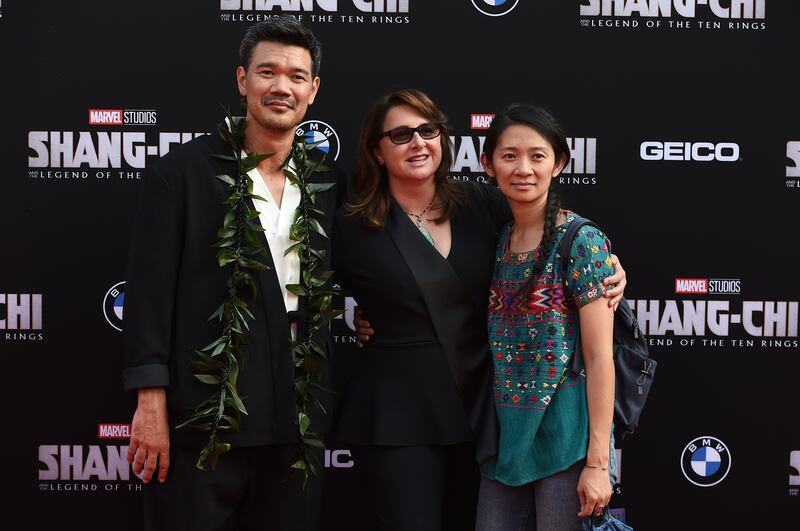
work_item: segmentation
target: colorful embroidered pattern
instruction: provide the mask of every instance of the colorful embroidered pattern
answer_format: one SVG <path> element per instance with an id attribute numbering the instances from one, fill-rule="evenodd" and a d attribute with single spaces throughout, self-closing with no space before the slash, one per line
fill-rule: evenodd
<path id="1" fill-rule="evenodd" d="M 564 284 L 558 274 L 560 243 L 567 228 L 565 224 L 558 227 L 550 256 L 527 301 L 521 306 L 518 295 L 531 273 L 533 265 L 539 254 L 538 250 L 518 254 L 507 251 L 511 225 L 505 228 L 497 251 L 496 262 L 489 298 L 489 337 L 495 365 L 495 398 L 498 407 L 525 407 L 545 409 L 558 386 L 577 383 L 578 375 L 568 374 L 568 366 L 574 347 L 574 335 L 577 331 L 564 294 Z M 603 234 L 591 227 L 585 227 L 576 235 L 567 270 L 569 277 L 568 284 L 572 291 L 570 296 L 579 308 L 601 296 L 603 292 L 602 280 L 613 272 L 608 251 L 609 245 Z M 575 216 L 568 213 L 568 220 Z"/>
<path id="2" fill-rule="evenodd" d="M 588 440 L 588 414 L 585 391 L 585 373 L 575 374 L 569 370 L 578 331 L 576 320 L 577 309 L 601 297 L 604 292 L 603 279 L 613 273 L 609 255 L 609 244 L 603 233 L 592 227 L 582 227 L 575 236 L 568 261 L 566 289 L 559 268 L 561 243 L 567 227 L 566 223 L 557 227 L 549 254 L 526 302 L 521 304 L 518 295 L 531 273 L 540 252 L 512 253 L 508 251 L 511 224 L 504 229 L 499 240 L 489 298 L 488 331 L 495 372 L 494 391 L 500 429 L 500 450 L 498 456 L 482 467 L 483 476 L 511 485 L 524 484 L 564 469 L 585 456 Z M 575 214 L 567 212 L 568 222 Z"/>

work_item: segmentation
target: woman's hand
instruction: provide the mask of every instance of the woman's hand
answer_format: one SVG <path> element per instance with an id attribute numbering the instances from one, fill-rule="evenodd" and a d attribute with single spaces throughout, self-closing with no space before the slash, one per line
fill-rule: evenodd
<path id="1" fill-rule="evenodd" d="M 577 489 L 581 505 L 581 510 L 578 514 L 578 517 L 583 518 L 593 515 L 598 516 L 602 513 L 603 508 L 608 505 L 612 494 L 612 490 L 607 469 L 584 467 L 579 480 Z"/>
<path id="2" fill-rule="evenodd" d="M 359 348 L 363 347 L 363 343 L 369 341 L 370 337 L 374 334 L 374 330 L 371 328 L 370 323 L 363 318 L 363 313 L 360 307 L 356 306 L 354 309 L 354 324 L 356 328 L 357 340 L 356 344 Z"/>
<path id="3" fill-rule="evenodd" d="M 614 274 L 604 279 L 603 283 L 605 287 L 612 286 L 604 293 L 604 297 L 609 298 L 608 305 L 616 311 L 617 307 L 623 296 L 625 287 L 627 283 L 626 274 L 618 258 L 615 254 L 611 254 L 610 257 L 615 270 Z"/>

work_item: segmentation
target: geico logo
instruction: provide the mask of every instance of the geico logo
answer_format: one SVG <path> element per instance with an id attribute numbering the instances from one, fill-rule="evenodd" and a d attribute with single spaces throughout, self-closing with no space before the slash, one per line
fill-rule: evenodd
<path id="1" fill-rule="evenodd" d="M 720 143 L 716 144 L 708 142 L 670 142 L 646 141 L 640 145 L 640 156 L 644 160 L 691 161 L 710 161 L 731 162 L 739 160 L 740 150 L 739 145 L 735 143 Z"/>
<path id="2" fill-rule="evenodd" d="M 278 7 L 282 11 L 313 11 L 316 6 L 323 10 L 331 12 L 337 11 L 338 5 L 338 0 L 220 0 L 220 10 L 229 10 L 271 11 Z M 409 13 L 409 0 L 352 0 L 352 4 L 360 11 L 371 13 Z"/>
<path id="3" fill-rule="evenodd" d="M 786 157 L 792 161 L 792 165 L 787 165 L 786 172 L 786 177 L 800 177 L 800 141 L 788 141 L 786 149 Z"/>
<path id="4" fill-rule="evenodd" d="M 584 0 L 580 6 L 580 16 L 618 16 L 627 17 L 635 15 L 643 17 L 671 17 L 673 13 L 688 18 L 696 17 L 697 6 L 705 4 L 715 17 L 725 19 L 765 19 L 765 0 L 734 0 L 722 2 L 721 0 L 601 0 Z"/>
<path id="5" fill-rule="evenodd" d="M 324 466 L 327 468 L 352 468 L 354 465 L 350 450 L 325 450 L 324 457 Z"/>

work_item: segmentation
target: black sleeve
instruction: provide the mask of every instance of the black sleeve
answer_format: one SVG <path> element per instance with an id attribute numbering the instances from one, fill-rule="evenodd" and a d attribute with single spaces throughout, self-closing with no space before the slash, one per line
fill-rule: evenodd
<path id="1" fill-rule="evenodd" d="M 494 222 L 495 231 L 498 231 L 510 221 L 513 217 L 506 198 L 495 184 L 486 184 L 470 182 L 468 184 L 472 189 L 485 203 Z"/>
<path id="2" fill-rule="evenodd" d="M 496 227 L 498 230 L 504 226 L 513 219 L 513 216 L 509 205 L 505 197 L 496 185 L 492 184 L 487 184 L 483 186 L 487 190 L 492 206 L 496 222 Z"/>
<path id="3" fill-rule="evenodd" d="M 169 363 L 172 352 L 174 302 L 183 236 L 182 217 L 180 206 L 173 191 L 162 174 L 161 165 L 157 163 L 145 172 L 138 211 L 135 219 L 129 254 L 124 306 L 125 326 L 123 340 L 124 362 L 123 380 L 125 390 L 133 390 L 144 387 L 164 387 L 169 385 Z"/>

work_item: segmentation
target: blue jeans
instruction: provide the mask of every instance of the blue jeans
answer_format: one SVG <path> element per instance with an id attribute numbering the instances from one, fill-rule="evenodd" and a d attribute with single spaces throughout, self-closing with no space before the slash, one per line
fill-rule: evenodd
<path id="1" fill-rule="evenodd" d="M 497 481 L 482 478 L 478 502 L 476 531 L 581 531 L 581 521 L 576 514 L 580 511 L 580 503 L 576 488 L 583 468 L 583 459 L 566 470 L 525 485 L 514 487 L 505 485 Z"/>

